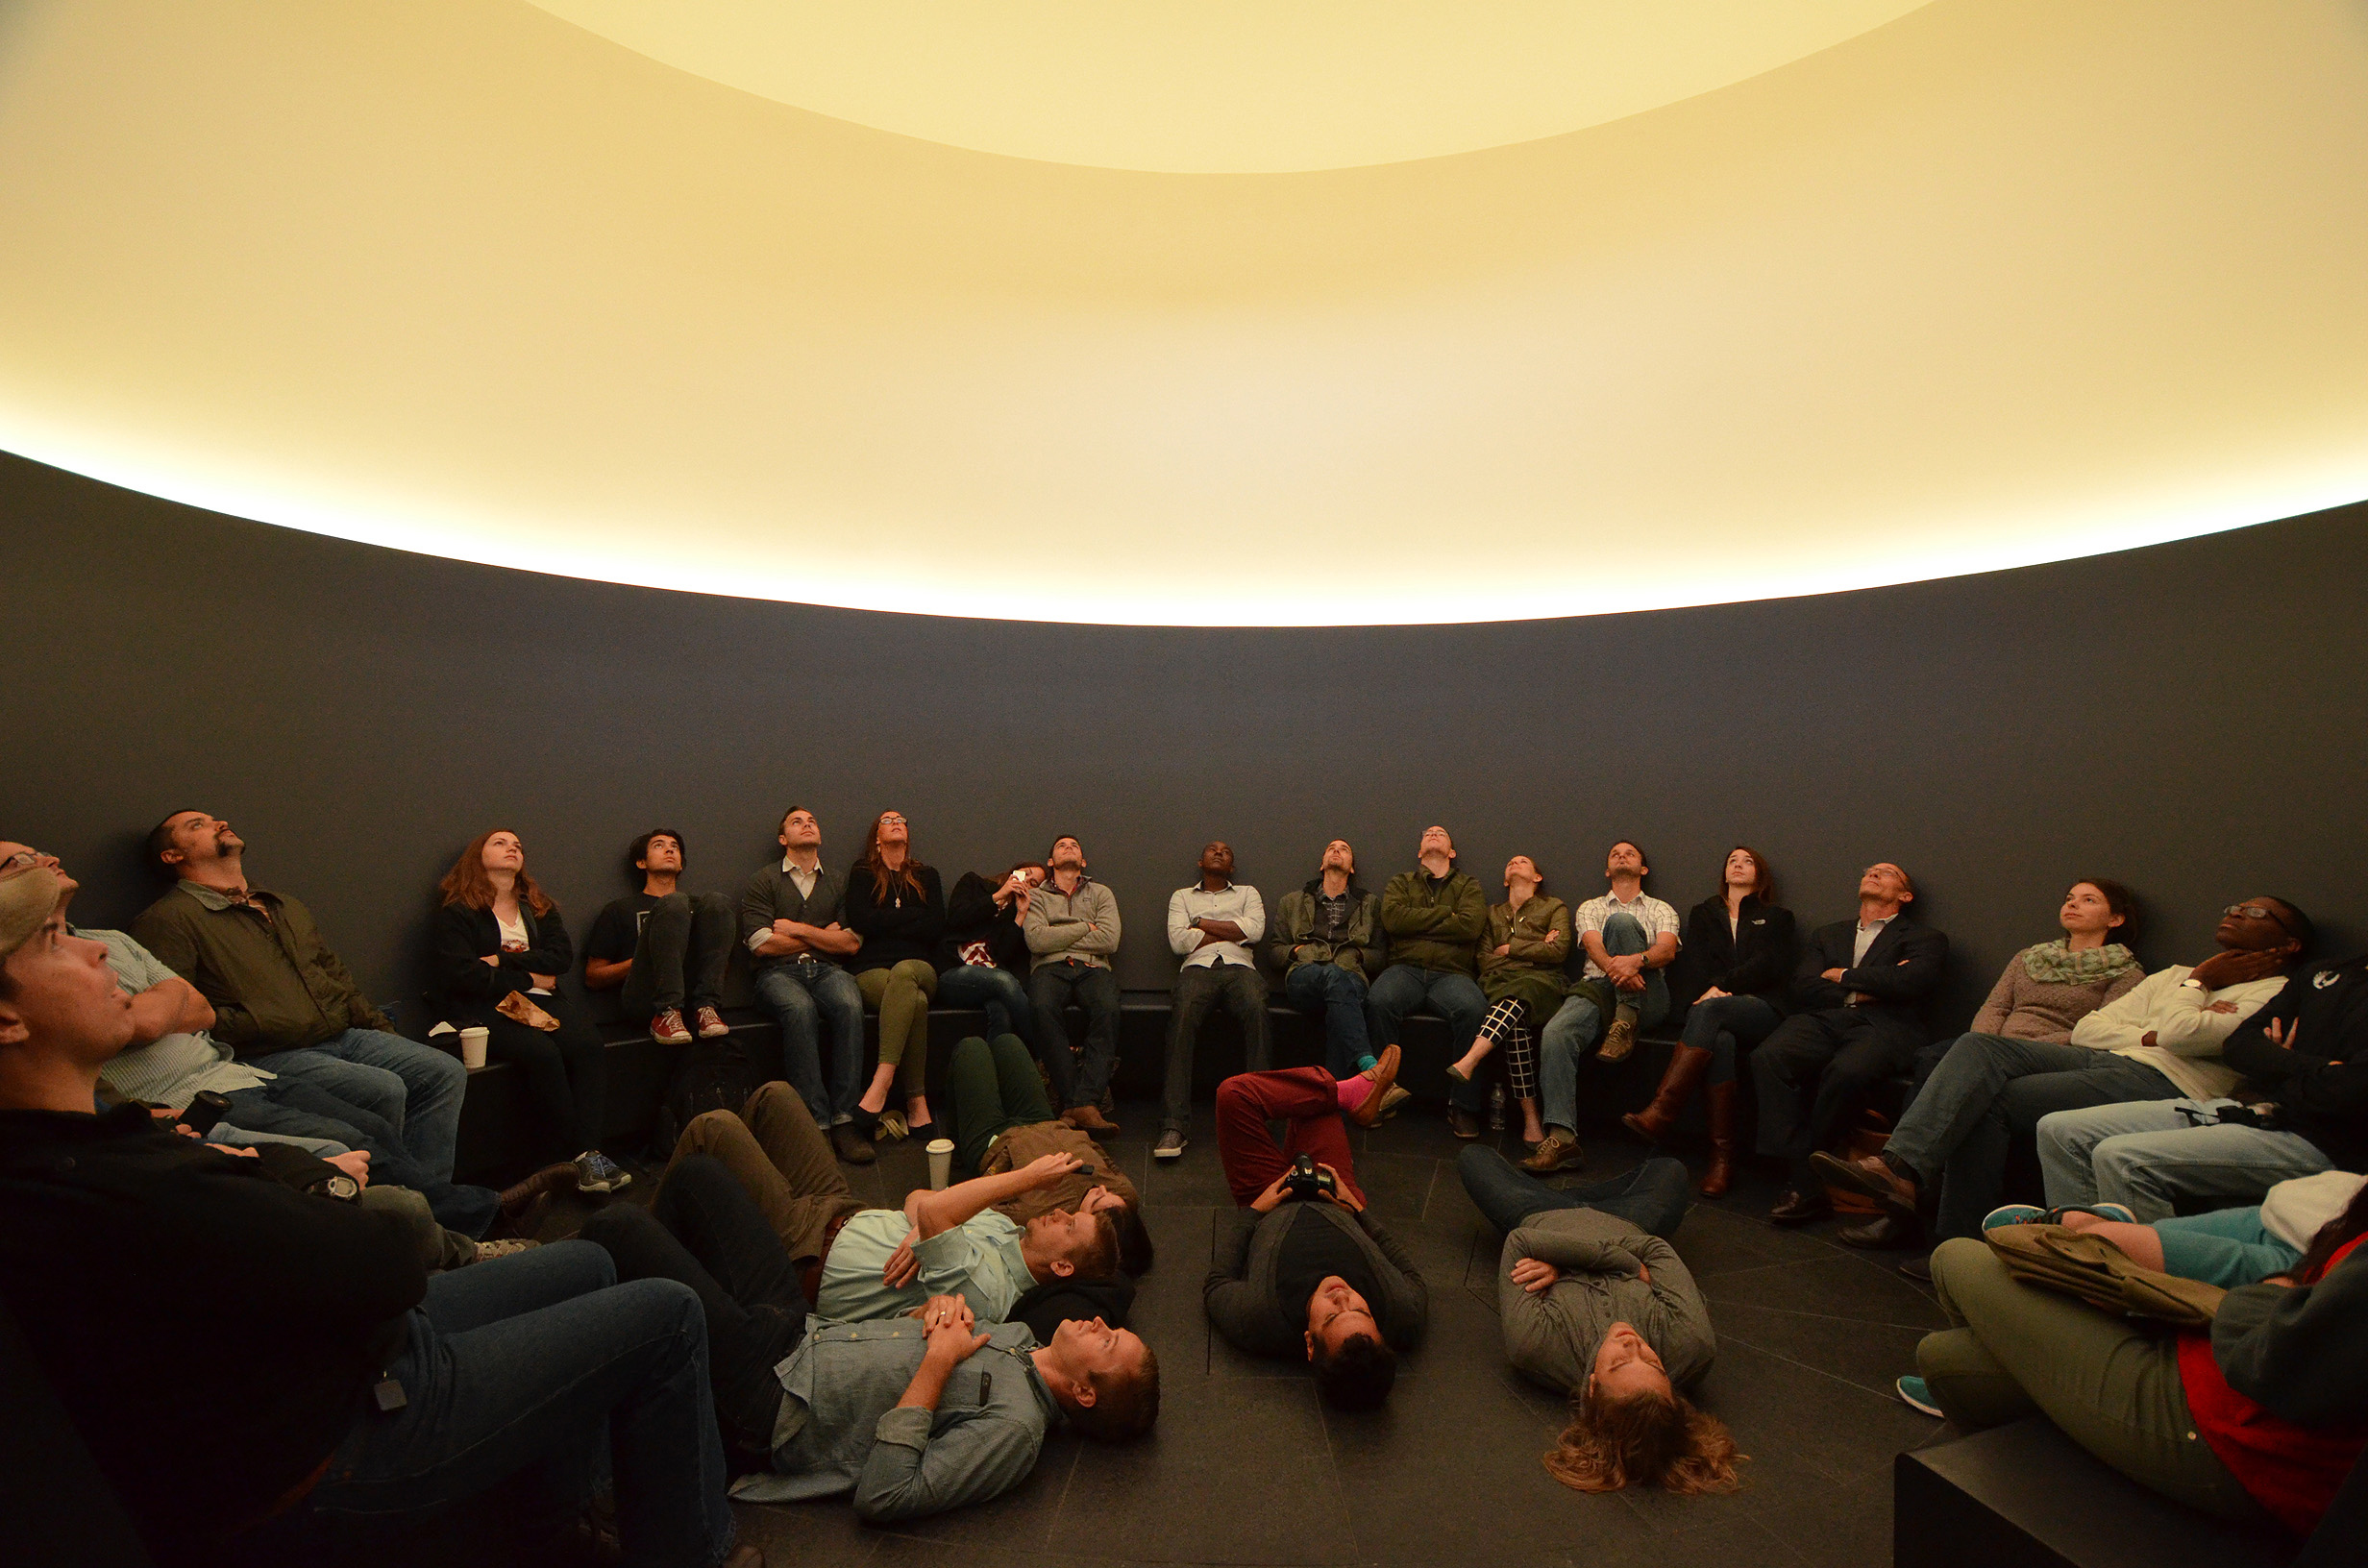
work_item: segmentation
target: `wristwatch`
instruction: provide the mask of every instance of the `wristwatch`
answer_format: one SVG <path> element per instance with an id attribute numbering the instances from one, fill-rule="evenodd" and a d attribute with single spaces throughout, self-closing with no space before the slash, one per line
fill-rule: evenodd
<path id="1" fill-rule="evenodd" d="M 340 1171 L 331 1175 L 315 1185 L 311 1190 L 321 1195 L 325 1195 L 342 1201 L 353 1202 L 358 1199 L 362 1189 L 360 1185 L 355 1178 Z"/>
<path id="2" fill-rule="evenodd" d="M 2200 992 L 2208 992 L 2209 988 L 2203 983 L 2190 976 L 2183 979 L 2179 984 L 2182 989 L 2190 989 Z"/>

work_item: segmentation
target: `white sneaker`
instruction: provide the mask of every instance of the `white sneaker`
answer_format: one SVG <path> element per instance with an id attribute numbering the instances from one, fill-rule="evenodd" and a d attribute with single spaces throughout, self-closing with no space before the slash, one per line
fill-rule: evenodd
<path id="1" fill-rule="evenodd" d="M 1165 1161 L 1178 1160 L 1188 1146 L 1188 1142 L 1181 1131 L 1170 1130 L 1162 1133 L 1152 1151 L 1153 1159 Z"/>

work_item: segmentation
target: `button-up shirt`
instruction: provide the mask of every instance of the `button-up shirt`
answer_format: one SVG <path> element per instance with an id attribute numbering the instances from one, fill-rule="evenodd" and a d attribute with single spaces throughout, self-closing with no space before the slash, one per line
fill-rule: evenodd
<path id="1" fill-rule="evenodd" d="M 1857 923 L 1853 951 L 1853 967 L 1862 964 L 1867 952 L 1883 931 L 1897 915 L 1869 922 L 1862 919 Z"/>
<path id="2" fill-rule="evenodd" d="M 1632 900 L 1624 903 L 1609 893 L 1582 903 L 1574 914 L 1575 929 L 1581 936 L 1590 931 L 1601 933 L 1612 916 L 1624 914 L 1639 921 L 1649 944 L 1665 934 L 1676 935 L 1680 928 L 1679 915 L 1667 902 L 1640 893 Z M 1606 971 L 1590 957 L 1583 968 L 1584 978 L 1602 978 Z"/>
<path id="3" fill-rule="evenodd" d="M 1196 883 L 1172 893 L 1166 920 L 1171 948 L 1183 959 L 1183 968 L 1207 967 L 1220 963 L 1255 967 L 1250 946 L 1263 938 L 1266 928 L 1266 914 L 1262 898 L 1255 887 L 1232 883 L 1213 894 Z M 1241 926 L 1243 942 L 1216 941 L 1197 945 L 1203 934 L 1192 923 L 1200 919 L 1227 919 Z"/>
<path id="4" fill-rule="evenodd" d="M 102 1066 L 100 1079 L 124 1098 L 185 1111 L 201 1090 L 230 1094 L 273 1080 L 274 1074 L 235 1061 L 231 1051 L 201 1032 L 170 1032 L 148 1043 L 124 1050 Z M 76 937 L 101 942 L 107 948 L 109 964 L 123 991 L 135 996 L 178 975 L 123 931 L 69 928 Z"/>
<path id="5" fill-rule="evenodd" d="M 844 1224 L 824 1263 L 815 1309 L 825 1317 L 842 1322 L 888 1318 L 922 1306 L 933 1295 L 961 1294 L 979 1324 L 1004 1321 L 1018 1298 L 1035 1284 L 1022 1249 L 1023 1228 L 996 1211 L 985 1211 L 960 1225 L 913 1245 L 913 1257 L 920 1269 L 913 1283 L 899 1289 L 885 1285 L 880 1271 L 912 1229 L 911 1219 L 900 1210 L 860 1210 Z"/>
<path id="6" fill-rule="evenodd" d="M 1060 1409 L 1033 1365 L 1034 1335 L 1022 1323 L 978 1324 L 990 1341 L 952 1370 L 935 1411 L 899 1405 L 922 1361 L 927 1338 L 917 1318 L 851 1324 L 818 1324 L 775 1370 L 784 1391 L 773 1437 L 773 1475 L 743 1477 L 731 1494 L 751 1502 L 785 1502 L 852 1495 L 857 1516 L 874 1523 L 920 1517 L 998 1496 L 1026 1478 Z"/>

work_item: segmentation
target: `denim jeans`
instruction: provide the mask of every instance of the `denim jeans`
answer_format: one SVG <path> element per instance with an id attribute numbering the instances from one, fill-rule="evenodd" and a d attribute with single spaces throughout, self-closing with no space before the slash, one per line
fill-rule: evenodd
<path id="1" fill-rule="evenodd" d="M 279 1074 L 273 1081 L 231 1093 L 228 1120 L 246 1131 L 290 1139 L 320 1139 L 370 1153 L 373 1180 L 421 1191 L 439 1223 L 476 1238 L 483 1236 L 499 1211 L 499 1194 L 490 1188 L 435 1179 L 411 1149 L 399 1123 L 333 1094 L 328 1087 L 340 1081 L 334 1074 L 280 1070 L 292 1060 L 311 1053 L 292 1050 L 259 1059 L 259 1065 Z M 393 1082 L 392 1074 L 363 1067 L 358 1070 Z"/>
<path id="2" fill-rule="evenodd" d="M 371 1029 L 352 1028 L 299 1052 L 282 1052 L 255 1060 L 253 1066 L 271 1072 L 288 1071 L 333 1084 L 359 1076 L 326 1066 L 332 1062 L 392 1073 L 403 1084 L 404 1099 L 398 1115 L 389 1117 L 417 1165 L 432 1182 L 449 1183 L 453 1177 L 460 1109 L 467 1084 L 467 1071 L 456 1055 L 394 1035 Z M 330 1091 L 341 1100 L 368 1108 L 366 1101 L 331 1086 Z"/>
<path id="3" fill-rule="evenodd" d="M 724 1165 L 707 1156 L 690 1156 L 671 1167 L 650 1209 L 613 1203 L 586 1220 L 580 1237 L 609 1252 L 623 1280 L 666 1279 L 688 1286 L 702 1301 L 707 1332 L 709 1375 L 719 1421 L 735 1464 L 756 1470 L 769 1466 L 772 1434 L 783 1392 L 774 1369 L 802 1340 L 809 1313 L 795 1262 L 757 1202 Z"/>
<path id="4" fill-rule="evenodd" d="M 963 964 L 941 972 L 935 1005 L 947 1008 L 982 1008 L 986 1016 L 985 1038 L 992 1039 L 1006 1035 L 1027 1036 L 1032 1030 L 1034 1022 L 1024 984 L 1019 975 L 1002 968 Z"/>
<path id="5" fill-rule="evenodd" d="M 861 992 L 854 979 L 838 966 L 809 959 L 770 965 L 756 971 L 752 985 L 759 1001 L 780 1024 L 781 1076 L 799 1092 L 818 1127 L 849 1121 L 863 1090 L 865 1056 Z M 826 1015 L 831 1034 L 831 1069 L 826 1086 L 818 1025 Z"/>
<path id="6" fill-rule="evenodd" d="M 1189 1129 L 1193 1067 L 1199 1026 L 1213 1005 L 1221 1005 L 1239 1021 L 1245 1041 L 1246 1071 L 1262 1072 L 1271 1066 L 1268 1015 L 1269 990 L 1265 975 L 1255 968 L 1231 963 L 1180 968 L 1172 992 L 1164 1088 L 1162 1130 L 1183 1132 Z"/>
<path id="7" fill-rule="evenodd" d="M 2010 1149 L 2016 1135 L 2030 1136 L 2048 1113 L 2162 1096 L 2176 1089 L 2157 1068 L 2107 1051 L 1984 1034 L 1966 1034 L 1953 1042 L 1890 1137 L 1885 1153 L 1906 1161 L 1927 1185 L 1938 1183 L 1936 1237 L 1979 1236 L 1982 1218 L 2000 1199 Z"/>
<path id="8" fill-rule="evenodd" d="M 608 1254 L 589 1242 L 565 1241 L 431 1278 L 425 1302 L 409 1315 L 409 1345 L 386 1371 L 401 1384 L 407 1403 L 384 1412 L 367 1399 L 306 1506 L 315 1515 L 367 1516 L 408 1512 L 477 1494 L 531 1466 L 549 1474 L 553 1490 L 587 1488 L 605 1445 L 617 1506 L 617 1522 L 628 1563 L 709 1568 L 728 1551 L 733 1537 L 722 1455 L 708 1384 L 705 1324 L 698 1295 L 678 1283 L 653 1280 L 619 1286 Z"/>
<path id="9" fill-rule="evenodd" d="M 1064 1107 L 1098 1103 L 1108 1090 L 1117 1056 L 1121 1000 L 1117 980 L 1111 969 L 1067 959 L 1041 965 L 1031 972 L 1027 989 L 1036 1027 L 1033 1044 Z M 1063 1011 L 1072 998 L 1087 1013 L 1087 1035 L 1082 1053 L 1072 1052 Z"/>
<path id="10" fill-rule="evenodd" d="M 1397 1042 L 1403 1017 L 1424 1009 L 1449 1023 L 1451 1061 L 1468 1051 L 1488 1006 L 1485 995 L 1472 976 L 1453 971 L 1423 969 L 1411 965 L 1394 963 L 1370 986 L 1366 1004 L 1370 1041 L 1384 1046 Z M 1485 1109 L 1485 1092 L 1476 1081 L 1466 1083 L 1449 1079 L 1449 1100 L 1454 1109 L 1475 1115 Z"/>
<path id="11" fill-rule="evenodd" d="M 1693 1003 L 1686 1017 L 1681 1037 L 1684 1045 L 1712 1052 L 1707 1081 L 1714 1085 L 1736 1080 L 1739 1051 L 1758 1045 L 1782 1020 L 1774 1006 L 1755 995 L 1730 995 Z"/>
<path id="12" fill-rule="evenodd" d="M 2235 1105 L 2233 1100 L 2159 1099 L 2055 1112 L 2037 1121 L 2040 1159 L 2051 1207 L 2106 1201 L 2125 1204 L 2141 1223 L 2169 1218 L 2181 1199 L 2257 1204 L 2276 1182 L 2327 1170 L 2332 1164 L 2312 1142 L 2295 1133 L 2210 1121 L 2219 1109 Z"/>
<path id="13" fill-rule="evenodd" d="M 351 1151 L 350 1146 L 332 1138 L 318 1138 L 260 1131 L 238 1127 L 223 1120 L 206 1135 L 205 1140 L 227 1148 L 259 1147 L 267 1143 L 284 1143 L 324 1160 Z"/>
<path id="14" fill-rule="evenodd" d="M 1583 982 L 1567 995 L 1542 1031 L 1539 1050 L 1542 1118 L 1547 1125 L 1574 1133 L 1577 1129 L 1577 1086 L 1579 1062 L 1598 1045 L 1609 1025 L 1611 1013 L 1623 1004 L 1639 1008 L 1639 1028 L 1657 1024 L 1669 1011 L 1669 993 L 1664 969 L 1644 971 L 1645 988 L 1640 992 L 1621 992 L 1604 976 Z M 1634 956 L 1648 951 L 1652 943 L 1640 922 L 1629 915 L 1616 914 L 1609 919 L 1599 936 L 1609 956 Z"/>
<path id="15" fill-rule="evenodd" d="M 1534 1213 L 1556 1209 L 1588 1208 L 1615 1215 L 1665 1240 L 1674 1233 L 1690 1206 L 1689 1177 L 1684 1163 L 1668 1157 L 1649 1157 L 1627 1174 L 1603 1183 L 1555 1188 L 1515 1167 L 1494 1149 L 1475 1144 L 1466 1147 L 1458 1156 L 1458 1173 L 1472 1202 L 1500 1233 L 1511 1233 Z"/>
<path id="16" fill-rule="evenodd" d="M 626 1017 L 639 1022 L 666 1010 L 690 1010 L 720 1003 L 726 967 L 736 933 L 736 915 L 730 902 L 721 895 L 674 894 L 661 897 L 643 922 L 620 1002 Z"/>
<path id="17" fill-rule="evenodd" d="M 1350 1077 L 1371 1064 L 1375 1056 L 1369 1044 L 1366 1008 L 1369 987 L 1361 974 L 1332 963 L 1308 963 L 1292 969 L 1285 979 L 1285 999 L 1303 1014 L 1323 1018 L 1325 1041 L 1325 1065 L 1337 1079 Z"/>

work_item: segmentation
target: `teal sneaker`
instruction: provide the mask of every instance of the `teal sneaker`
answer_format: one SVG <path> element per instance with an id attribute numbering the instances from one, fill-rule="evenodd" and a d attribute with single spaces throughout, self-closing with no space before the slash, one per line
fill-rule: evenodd
<path id="1" fill-rule="evenodd" d="M 2134 1214 L 2128 1207 L 2115 1203 L 2101 1202 L 2085 1205 L 2067 1206 L 2048 1211 L 2043 1217 L 2044 1222 L 2061 1224 L 2065 1214 L 2084 1213 L 2108 1220 L 2122 1223 L 2135 1223 Z"/>
<path id="2" fill-rule="evenodd" d="M 1902 1402 L 1922 1413 L 1936 1418 L 1945 1419 L 1945 1414 L 1933 1400 L 1925 1381 L 1918 1376 L 1909 1375 L 1897 1379 L 1894 1389 Z"/>
<path id="3" fill-rule="evenodd" d="M 1986 1232 L 2005 1226 L 2036 1223 L 2041 1222 L 2046 1216 L 2046 1212 L 2035 1206 L 2025 1204 L 2010 1204 L 1994 1209 L 1982 1220 L 1982 1229 Z"/>

